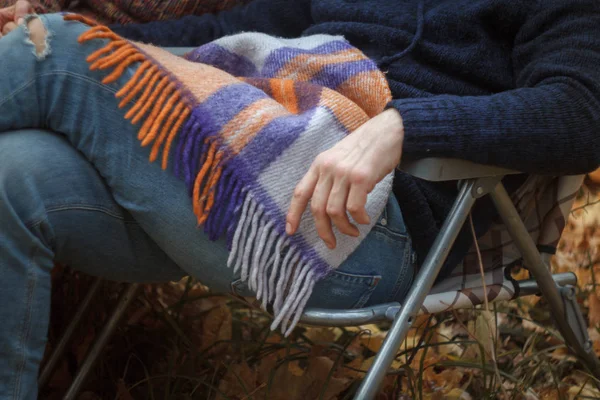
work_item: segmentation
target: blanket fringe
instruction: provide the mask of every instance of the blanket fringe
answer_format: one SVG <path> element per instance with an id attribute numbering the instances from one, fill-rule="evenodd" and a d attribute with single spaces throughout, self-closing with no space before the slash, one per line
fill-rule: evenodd
<path id="1" fill-rule="evenodd" d="M 212 241 L 226 233 L 230 254 L 227 264 L 247 282 L 265 309 L 269 303 L 273 304 L 274 320 L 270 328 L 274 330 L 279 326 L 286 336 L 290 334 L 299 320 L 316 282 L 314 267 L 310 261 L 302 260 L 300 250 L 292 245 L 283 228 L 279 226 L 253 196 L 233 171 L 227 168 L 225 155 L 215 132 L 207 132 L 201 114 L 195 115 L 176 79 L 166 71 L 135 45 L 115 34 L 108 28 L 79 15 L 68 14 L 63 19 L 85 23 L 93 27 L 78 37 L 80 43 L 96 39 L 108 39 L 108 43 L 87 57 L 91 70 L 112 70 L 101 82 L 108 84 L 116 82 L 132 64 L 139 63 L 137 71 L 116 93 L 119 108 L 130 107 L 124 116 L 134 124 L 142 123 L 137 136 L 142 146 L 152 146 L 149 158 L 152 163 L 161 156 L 161 167 L 166 170 L 169 165 L 169 158 L 175 139 L 180 136 L 175 150 L 174 173 L 185 181 L 192 198 L 194 213 Z"/>
<path id="2" fill-rule="evenodd" d="M 82 43 L 97 39 L 107 39 L 108 43 L 88 56 L 86 60 L 90 63 L 90 70 L 112 70 L 101 82 L 107 84 L 116 82 L 132 64 L 139 63 L 137 71 L 117 92 L 115 96 L 120 99 L 119 108 L 130 107 L 125 116 L 133 124 L 142 123 L 137 136 L 143 147 L 152 145 L 149 158 L 152 163 L 161 156 L 161 167 L 167 170 L 173 144 L 179 133 L 183 130 L 181 141 L 190 140 L 195 144 L 194 157 L 186 157 L 186 151 L 179 146 L 175 154 L 187 164 L 186 182 L 191 193 L 194 211 L 199 224 L 205 223 L 215 203 L 215 191 L 223 172 L 223 153 L 219 148 L 215 135 L 209 136 L 202 129 L 202 124 L 193 117 L 191 105 L 186 102 L 184 94 L 173 76 L 160 68 L 153 60 L 135 45 L 117 35 L 108 28 L 80 15 L 74 14 L 66 14 L 64 20 L 81 22 L 93 27 L 79 36 L 78 41 Z M 198 154 L 202 154 L 204 159 L 198 160 Z"/>
<path id="3" fill-rule="evenodd" d="M 250 289 L 255 293 L 257 298 L 265 309 L 268 303 L 273 302 L 274 320 L 270 328 L 274 330 L 279 327 L 286 336 L 290 334 L 300 318 L 316 282 L 316 277 L 312 263 L 301 259 L 301 252 L 291 244 L 289 239 L 278 228 L 262 207 L 250 194 L 246 192 L 246 197 L 241 208 L 241 217 L 235 231 L 232 249 L 228 261 L 228 266 L 233 268 L 235 273 L 240 273 L 242 281 L 247 281 Z"/>

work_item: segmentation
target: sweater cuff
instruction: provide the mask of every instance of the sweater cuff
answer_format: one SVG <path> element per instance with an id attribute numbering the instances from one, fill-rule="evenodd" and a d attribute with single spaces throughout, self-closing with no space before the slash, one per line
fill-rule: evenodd
<path id="1" fill-rule="evenodd" d="M 463 113 L 453 100 L 438 96 L 434 98 L 398 99 L 390 102 L 385 108 L 395 108 L 402 117 L 404 128 L 404 136 L 403 153 L 416 158 L 427 157 L 459 157 L 466 148 L 468 132 L 474 132 L 478 130 L 473 126 L 467 126 Z"/>

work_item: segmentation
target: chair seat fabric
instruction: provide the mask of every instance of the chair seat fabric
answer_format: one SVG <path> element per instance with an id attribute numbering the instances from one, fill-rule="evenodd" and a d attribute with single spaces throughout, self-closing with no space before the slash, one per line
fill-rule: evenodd
<path id="1" fill-rule="evenodd" d="M 478 239 L 478 244 L 485 274 L 485 291 L 482 283 L 481 270 L 476 248 L 473 246 L 463 260 L 447 278 L 434 285 L 421 308 L 421 313 L 436 313 L 451 309 L 466 308 L 484 303 L 486 292 L 488 301 L 508 300 L 518 296 L 518 283 L 510 278 L 510 267 L 521 264 L 522 257 L 517 247 L 511 238 L 507 228 L 502 221 L 498 220 L 492 226 L 487 233 Z M 554 254 L 574 201 L 583 182 L 584 175 L 558 177 L 531 175 L 511 197 L 524 224 L 544 257 Z"/>

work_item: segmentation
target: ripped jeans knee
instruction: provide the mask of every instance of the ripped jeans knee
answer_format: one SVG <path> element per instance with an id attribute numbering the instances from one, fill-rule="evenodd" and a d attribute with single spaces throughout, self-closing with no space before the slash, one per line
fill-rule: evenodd
<path id="1" fill-rule="evenodd" d="M 34 54 L 38 60 L 43 60 L 50 54 L 49 37 L 49 32 L 37 14 L 33 14 L 25 17 L 25 20 L 23 28 L 27 36 L 25 41 L 35 47 Z"/>
<path id="2" fill-rule="evenodd" d="M 43 15 L 31 14 L 24 17 L 24 21 L 16 28 L 6 35 L 0 37 L 0 69 L 4 69 L 12 63 L 8 60 L 20 58 L 24 54 L 23 50 L 27 49 L 27 54 L 33 54 L 38 61 L 46 60 L 52 54 L 56 54 L 62 57 L 65 51 L 60 51 L 56 52 L 57 46 L 63 48 L 67 47 L 74 48 L 78 46 L 77 39 L 79 35 L 90 27 L 83 24 L 64 21 L 64 14 L 45 14 Z"/>

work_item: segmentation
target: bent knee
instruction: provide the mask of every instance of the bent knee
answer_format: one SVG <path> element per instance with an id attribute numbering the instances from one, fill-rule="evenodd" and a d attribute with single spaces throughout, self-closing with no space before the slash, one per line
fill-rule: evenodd
<path id="1" fill-rule="evenodd" d="M 52 40 L 57 39 L 60 47 L 66 47 L 76 45 L 78 37 L 89 28 L 87 25 L 77 22 L 65 21 L 63 15 L 59 14 L 48 14 L 42 15 L 32 14 L 25 17 L 25 21 L 22 25 L 20 35 L 9 35 L 8 38 L 12 37 L 16 41 L 23 41 L 28 45 L 33 47 L 33 53 L 39 61 L 44 60 L 52 51 Z"/>
<path id="2" fill-rule="evenodd" d="M 21 194 L 26 186 L 33 184 L 37 186 L 49 181 L 56 172 L 52 161 L 54 157 L 60 157 L 64 150 L 64 140 L 58 136 L 40 131 L 24 131 L 3 132 L 0 136 L 0 191 L 4 195 L 12 196 Z"/>
<path id="3" fill-rule="evenodd" d="M 26 214 L 20 215 L 25 218 L 30 217 L 29 212 L 67 199 L 68 194 L 76 190 L 73 186 L 75 177 L 86 167 L 86 163 L 75 149 L 63 138 L 50 132 L 31 130 L 7 132 L 0 134 L 0 202 L 11 208 L 21 210 Z"/>

